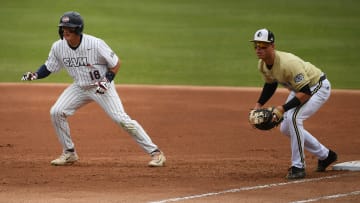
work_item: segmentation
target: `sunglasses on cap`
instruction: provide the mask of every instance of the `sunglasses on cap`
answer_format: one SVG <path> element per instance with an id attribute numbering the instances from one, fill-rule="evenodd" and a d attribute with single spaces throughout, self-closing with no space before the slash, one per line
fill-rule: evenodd
<path id="1" fill-rule="evenodd" d="M 261 49 L 265 49 L 269 47 L 270 45 L 270 43 L 256 41 L 254 43 L 254 48 L 257 49 L 257 48 Z"/>

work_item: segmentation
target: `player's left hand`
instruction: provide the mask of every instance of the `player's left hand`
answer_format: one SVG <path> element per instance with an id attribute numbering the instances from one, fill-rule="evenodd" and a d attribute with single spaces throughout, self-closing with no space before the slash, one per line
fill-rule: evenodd
<path id="1" fill-rule="evenodd" d="M 97 85 L 96 92 L 96 93 L 100 94 L 104 94 L 110 87 L 110 83 L 107 78 L 103 78 L 102 80 L 95 83 L 96 87 Z"/>
<path id="2" fill-rule="evenodd" d="M 29 72 L 25 72 L 27 73 L 24 73 L 21 79 L 21 80 L 25 81 L 29 81 L 36 80 L 37 78 L 37 73 Z"/>
<path id="3" fill-rule="evenodd" d="M 270 107 L 266 108 L 262 108 L 251 110 L 249 114 L 249 123 L 254 127 L 261 130 L 270 130 L 276 127 L 281 123 L 283 119 L 281 109 L 278 109 L 274 107 Z"/>

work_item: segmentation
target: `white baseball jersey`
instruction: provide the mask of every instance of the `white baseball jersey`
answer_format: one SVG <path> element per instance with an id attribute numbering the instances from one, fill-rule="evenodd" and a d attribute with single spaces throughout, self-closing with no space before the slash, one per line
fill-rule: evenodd
<path id="1" fill-rule="evenodd" d="M 54 43 L 52 47 L 45 65 L 50 72 L 56 72 L 63 68 L 65 68 L 69 74 L 74 80 L 74 83 L 67 87 L 52 107 L 50 111 L 52 122 L 59 140 L 63 147 L 64 151 L 75 148 L 74 144 L 71 138 L 69 125 L 67 121 L 67 117 L 73 115 L 76 110 L 90 102 L 94 101 L 100 105 L 109 116 L 116 123 L 131 135 L 140 146 L 148 153 L 154 152 L 158 148 L 152 141 L 140 124 L 135 120 L 131 119 L 126 113 L 115 87 L 114 82 L 111 82 L 108 90 L 103 94 L 96 94 L 96 87 L 91 85 L 104 78 L 108 68 L 112 68 L 116 66 L 119 60 L 117 56 L 103 40 L 83 33 L 80 45 L 75 49 L 70 48 L 66 40 L 59 40 Z"/>
<path id="2" fill-rule="evenodd" d="M 49 56 L 45 64 L 50 72 L 57 72 L 64 67 L 77 85 L 83 87 L 89 86 L 103 78 L 107 72 L 107 68 L 112 68 L 116 65 L 118 61 L 118 57 L 104 41 L 96 37 L 84 34 L 82 36 L 81 44 L 74 50 L 70 48 L 66 40 L 59 40 L 55 42 L 52 46 Z"/>

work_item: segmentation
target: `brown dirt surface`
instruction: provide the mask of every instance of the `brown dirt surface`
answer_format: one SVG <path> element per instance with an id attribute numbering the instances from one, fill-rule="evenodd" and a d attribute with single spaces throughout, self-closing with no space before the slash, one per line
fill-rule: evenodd
<path id="1" fill-rule="evenodd" d="M 288 138 L 280 134 L 278 129 L 267 132 L 256 130 L 249 126 L 247 119 L 248 114 L 258 97 L 260 89 L 254 88 L 157 86 L 118 85 L 117 89 L 127 113 L 141 124 L 155 142 L 165 153 L 168 160 L 165 168 L 149 168 L 146 163 L 151 159 L 147 154 L 94 103 L 89 104 L 78 110 L 69 120 L 72 136 L 81 161 L 71 166 L 61 167 L 50 166 L 50 161 L 60 155 L 61 149 L 50 120 L 49 110 L 67 84 L 47 84 L 25 83 L 21 84 L 1 83 L 0 88 L 0 161 L 0 202 L 87 202 L 293 202 L 317 198 L 321 201 L 328 197 L 332 197 L 325 202 L 360 202 L 360 172 L 354 172 L 329 170 L 323 173 L 314 172 L 318 160 L 310 154 L 306 153 L 307 177 L 300 181 L 288 181 L 284 178 L 290 163 L 290 144 Z M 305 127 L 325 145 L 338 153 L 340 162 L 360 160 L 360 138 L 359 133 L 360 111 L 357 107 L 360 100 L 360 91 L 334 90 L 328 102 L 311 118 L 305 122 Z M 282 104 L 287 95 L 286 90 L 280 90 L 268 105 Z"/>

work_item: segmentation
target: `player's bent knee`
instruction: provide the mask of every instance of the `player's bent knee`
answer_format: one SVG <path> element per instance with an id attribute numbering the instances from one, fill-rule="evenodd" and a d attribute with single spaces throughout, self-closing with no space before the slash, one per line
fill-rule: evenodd
<path id="1" fill-rule="evenodd" d="M 69 116 L 71 114 L 68 114 L 64 111 L 60 109 L 53 106 L 50 110 L 50 115 L 52 118 L 56 118 L 65 117 Z"/>
<path id="2" fill-rule="evenodd" d="M 289 121 L 288 119 L 284 119 L 282 123 L 280 125 L 280 132 L 285 135 L 290 135 L 289 125 Z"/>
<path id="3" fill-rule="evenodd" d="M 54 109 L 54 105 L 50 110 L 50 113 L 51 117 L 56 117 L 59 113 L 59 112 L 55 107 Z"/>
<path id="4" fill-rule="evenodd" d="M 280 126 L 280 132 L 283 134 L 287 135 L 290 133 L 288 133 L 289 131 L 288 127 L 286 125 L 282 124 Z"/>

